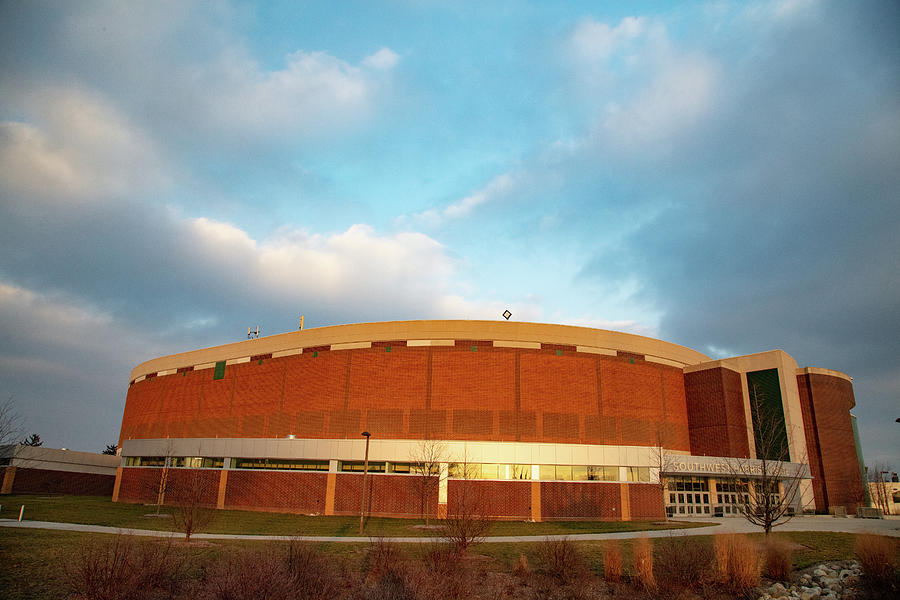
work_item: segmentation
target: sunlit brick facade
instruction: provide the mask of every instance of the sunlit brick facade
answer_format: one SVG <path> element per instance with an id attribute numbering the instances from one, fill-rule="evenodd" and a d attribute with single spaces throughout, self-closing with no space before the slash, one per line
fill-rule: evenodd
<path id="1" fill-rule="evenodd" d="M 748 383 L 764 385 L 782 420 L 792 463 L 809 466 L 803 510 L 855 505 L 860 480 L 852 429 L 849 411 L 854 402 L 849 376 L 833 371 L 800 368 L 781 350 L 719 361 L 678 345 L 635 335 L 570 326 L 484 321 L 413 321 L 336 326 L 300 331 L 154 359 L 135 368 L 131 375 L 120 437 L 122 458 L 113 499 L 131 502 L 156 501 L 162 471 L 175 482 L 193 467 L 208 473 L 208 504 L 226 508 L 329 514 L 358 514 L 362 498 L 363 430 L 371 433 L 368 513 L 415 517 L 425 510 L 439 515 L 452 508 L 466 485 L 476 491 L 494 517 L 517 519 L 653 519 L 669 514 L 715 514 L 719 498 L 710 457 L 756 459 Z M 442 442 L 442 476 L 425 503 L 411 466 L 425 439 Z M 667 474 L 704 480 L 689 502 L 659 484 L 660 467 Z M 672 470 L 674 456 L 682 468 Z"/>

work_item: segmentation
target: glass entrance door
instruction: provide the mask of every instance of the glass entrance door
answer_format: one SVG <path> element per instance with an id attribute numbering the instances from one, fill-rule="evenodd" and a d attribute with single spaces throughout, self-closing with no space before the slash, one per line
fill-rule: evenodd
<path id="1" fill-rule="evenodd" d="M 710 500 L 708 480 L 704 477 L 671 477 L 667 483 L 667 515 L 672 516 L 711 516 Z"/>

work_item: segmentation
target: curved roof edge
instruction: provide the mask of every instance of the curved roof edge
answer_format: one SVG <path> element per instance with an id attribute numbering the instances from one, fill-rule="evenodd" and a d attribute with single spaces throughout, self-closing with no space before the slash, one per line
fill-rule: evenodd
<path id="1" fill-rule="evenodd" d="M 689 365 L 711 360 L 708 356 L 683 346 L 635 334 L 567 325 L 519 322 L 468 320 L 413 320 L 335 325 L 290 332 L 155 358 L 137 365 L 131 372 L 129 381 L 145 375 L 189 366 L 303 348 L 340 344 L 402 340 L 483 340 L 487 341 L 555 344 L 575 346 L 583 352 L 622 351 L 659 359 L 666 364 Z"/>
<path id="2" fill-rule="evenodd" d="M 798 374 L 813 374 L 824 375 L 843 379 L 852 383 L 853 378 L 847 374 L 836 370 L 814 367 L 804 367 L 796 369 Z"/>

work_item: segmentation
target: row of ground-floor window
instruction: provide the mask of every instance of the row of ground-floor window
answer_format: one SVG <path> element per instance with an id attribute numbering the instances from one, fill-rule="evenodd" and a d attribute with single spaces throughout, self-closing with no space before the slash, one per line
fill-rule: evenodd
<path id="1" fill-rule="evenodd" d="M 751 495 L 763 492 L 754 488 L 754 483 L 747 479 L 736 478 L 688 477 L 667 477 L 666 482 L 666 511 L 668 516 L 736 516 L 742 514 L 751 501 Z M 774 505 L 780 500 L 781 487 L 770 489 L 769 494 Z"/>

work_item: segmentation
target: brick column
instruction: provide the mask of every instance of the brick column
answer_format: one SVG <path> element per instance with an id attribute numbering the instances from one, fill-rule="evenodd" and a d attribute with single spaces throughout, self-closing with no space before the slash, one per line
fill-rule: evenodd
<path id="1" fill-rule="evenodd" d="M 3 478 L 2 486 L 0 486 L 0 494 L 8 494 L 12 493 L 13 486 L 17 467 L 13 466 L 7 466 L 5 470 Z"/>
<path id="2" fill-rule="evenodd" d="M 223 468 L 220 472 L 220 476 L 218 488 L 217 505 L 217 509 L 222 509 L 225 507 L 225 503 L 227 484 L 228 470 Z"/>
<path id="3" fill-rule="evenodd" d="M 626 521 L 631 520 L 630 507 L 630 486 L 626 483 L 620 483 L 621 515 L 621 520 Z"/>
<path id="4" fill-rule="evenodd" d="M 119 466 L 116 470 L 116 474 L 112 496 L 112 502 L 118 502 L 119 495 L 121 482 L 123 474 L 123 467 Z"/>
<path id="5" fill-rule="evenodd" d="M 541 494 L 541 482 L 536 480 L 532 480 L 531 485 L 531 517 L 533 521 L 538 522 L 542 521 Z"/>
<path id="6" fill-rule="evenodd" d="M 335 493 L 336 481 L 336 473 L 334 472 L 327 473 L 326 488 L 326 493 L 324 513 L 326 516 L 334 515 Z"/>

